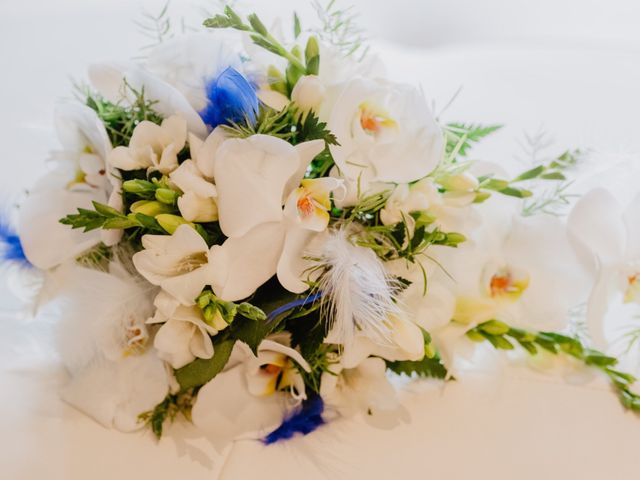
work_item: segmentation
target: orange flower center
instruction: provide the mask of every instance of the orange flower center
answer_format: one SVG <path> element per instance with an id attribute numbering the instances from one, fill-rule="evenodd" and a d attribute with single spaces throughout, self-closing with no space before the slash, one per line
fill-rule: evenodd
<path id="1" fill-rule="evenodd" d="M 267 365 L 262 365 L 260 368 L 266 373 L 270 375 L 278 375 L 282 370 L 282 368 L 276 365 L 272 364 L 265 364 Z"/>
<path id="2" fill-rule="evenodd" d="M 309 195 L 303 195 L 298 199 L 297 204 L 297 208 L 299 212 L 303 217 L 307 217 L 314 213 L 315 207 L 312 200 Z"/>

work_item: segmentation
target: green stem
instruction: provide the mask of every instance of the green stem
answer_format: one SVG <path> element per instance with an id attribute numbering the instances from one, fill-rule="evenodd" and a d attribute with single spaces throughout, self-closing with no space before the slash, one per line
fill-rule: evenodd
<path id="1" fill-rule="evenodd" d="M 578 339 L 565 335 L 553 332 L 532 332 L 512 327 L 498 320 L 490 320 L 479 325 L 467 332 L 467 337 L 476 342 L 489 341 L 496 349 L 511 350 L 518 344 L 530 354 L 535 356 L 541 348 L 555 355 L 562 354 L 568 355 L 604 373 L 608 378 L 622 405 L 626 408 L 636 412 L 640 412 L 640 396 L 631 390 L 631 386 L 637 381 L 633 375 L 614 369 L 619 360 L 599 351 L 586 347 Z"/>

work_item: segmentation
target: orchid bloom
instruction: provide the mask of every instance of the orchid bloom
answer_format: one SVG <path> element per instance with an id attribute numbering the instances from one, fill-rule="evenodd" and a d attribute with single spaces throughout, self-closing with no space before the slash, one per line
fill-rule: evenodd
<path id="1" fill-rule="evenodd" d="M 321 118 L 326 119 L 328 127 L 338 138 L 339 145 L 331 145 L 331 152 L 341 175 L 351 183 L 357 182 L 365 187 L 361 189 L 367 191 L 369 182 L 409 183 L 426 177 L 441 160 L 444 150 L 443 135 L 428 107 L 421 91 L 408 86 L 356 77 L 328 90 L 327 99 L 320 110 Z"/>
<path id="2" fill-rule="evenodd" d="M 184 148 L 187 137 L 187 123 L 183 118 L 177 115 L 173 115 L 162 121 L 161 126 L 149 121 L 142 121 L 134 128 L 128 147 L 120 146 L 115 148 L 110 154 L 108 160 L 113 167 L 126 171 L 142 169 L 147 169 L 151 171 L 159 171 L 165 174 L 170 173 L 178 167 L 177 155 Z"/>
<path id="3" fill-rule="evenodd" d="M 67 102 L 56 107 L 56 123 L 62 150 L 53 157 L 55 168 L 47 173 L 32 189 L 20 208 L 18 230 L 25 253 L 31 263 L 41 269 L 50 269 L 67 260 L 78 256 L 114 233 L 108 231 L 105 238 L 97 231 L 86 233 L 72 229 L 59 223 L 59 219 L 80 208 L 92 209 L 92 201 L 106 203 L 112 191 L 116 190 L 117 180 L 105 161 L 112 147 L 104 126 L 94 111 L 86 106 Z M 115 244 L 117 237 L 106 243 Z"/>
<path id="4" fill-rule="evenodd" d="M 304 257 L 328 225 L 329 193 L 340 187 L 340 180 L 328 178 L 303 181 L 304 174 L 312 159 L 324 149 L 324 141 L 316 140 L 293 146 L 283 140 L 271 136 L 255 135 L 245 139 L 230 139 L 225 141 L 216 153 L 214 161 L 214 174 L 217 186 L 219 219 L 221 229 L 228 238 L 221 248 L 228 262 L 225 270 L 227 278 L 214 287 L 215 295 L 230 301 L 246 298 L 276 273 L 282 285 L 290 291 L 300 293 L 309 288 L 302 278 L 308 264 Z"/>
<path id="5" fill-rule="evenodd" d="M 206 322 L 199 307 L 182 305 L 165 292 L 160 292 L 153 303 L 157 309 L 154 317 L 150 318 L 147 323 L 152 324 L 162 324 L 154 337 L 154 346 L 158 352 L 158 356 L 169 363 L 175 370 L 190 363 L 197 358 L 209 359 L 214 355 L 214 348 L 211 338 L 229 325 L 220 317 L 216 316 L 211 323 Z"/>
<path id="6" fill-rule="evenodd" d="M 450 271 L 457 282 L 453 289 L 456 299 L 453 319 L 458 323 L 472 327 L 481 322 L 496 319 L 520 326 L 536 329 L 559 329 L 566 325 L 569 310 L 580 304 L 584 293 L 585 275 L 569 242 L 565 227 L 556 217 L 535 216 L 514 219 L 505 237 L 498 233 L 498 227 L 485 226 L 486 238 L 478 240 L 475 245 L 465 245 L 450 258 L 451 264 L 444 260 L 443 266 Z"/>
<path id="7" fill-rule="evenodd" d="M 189 225 L 180 225 L 171 236 L 163 235 L 145 235 L 142 239 L 143 250 L 133 255 L 133 262 L 138 272 L 152 284 L 159 286 L 182 304 L 186 306 L 194 305 L 197 297 L 206 285 L 221 286 L 225 275 L 224 264 L 220 259 L 220 246 L 208 247 L 204 239 Z"/>
<path id="8" fill-rule="evenodd" d="M 309 365 L 297 351 L 287 346 L 289 342 L 282 336 L 276 336 L 262 341 L 258 349 L 257 357 L 247 349 L 237 344 L 236 349 L 243 351 L 245 359 L 220 373 L 200 389 L 192 414 L 193 423 L 201 430 L 217 438 L 226 440 L 247 437 L 258 437 L 278 426 L 285 415 L 305 398 L 304 383 L 297 368 L 310 371 Z M 235 395 L 219 395 L 225 391 L 232 391 Z"/>
<path id="9" fill-rule="evenodd" d="M 587 315 L 591 333 L 597 346 L 601 348 L 607 347 L 604 332 L 604 320 L 608 310 L 618 305 L 640 304 L 640 194 L 636 196 L 627 206 L 622 206 L 610 192 L 600 188 L 587 193 L 575 206 L 569 218 L 568 225 L 572 238 L 578 247 L 582 260 L 597 275 L 589 298 Z"/>

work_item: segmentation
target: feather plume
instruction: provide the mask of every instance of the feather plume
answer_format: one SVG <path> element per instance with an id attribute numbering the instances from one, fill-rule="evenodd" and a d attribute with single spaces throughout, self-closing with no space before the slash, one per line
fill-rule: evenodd
<path id="1" fill-rule="evenodd" d="M 353 341 L 357 330 L 375 342 L 385 344 L 390 342 L 390 331 L 389 316 L 399 314 L 399 309 L 395 296 L 394 279 L 387 274 L 381 261 L 372 250 L 354 245 L 349 240 L 347 234 L 343 229 L 330 236 L 325 245 L 321 259 L 324 264 L 325 271 L 319 280 L 318 288 L 326 300 L 323 305 L 323 312 L 330 320 L 328 342 L 343 345 L 347 348 Z"/>
<path id="2" fill-rule="evenodd" d="M 325 423 L 322 414 L 324 410 L 324 403 L 322 399 L 319 395 L 314 395 L 303 402 L 301 406 L 291 415 L 283 420 L 282 424 L 275 430 L 269 434 L 263 439 L 263 443 L 267 445 L 292 438 L 297 432 L 306 435 L 312 432 Z"/>

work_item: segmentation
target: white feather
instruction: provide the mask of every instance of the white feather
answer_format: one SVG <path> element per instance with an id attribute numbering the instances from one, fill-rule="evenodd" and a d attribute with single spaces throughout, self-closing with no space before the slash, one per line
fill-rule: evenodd
<path id="1" fill-rule="evenodd" d="M 76 264 L 69 264 L 59 267 L 48 281 L 57 284 L 56 298 L 45 306 L 45 310 L 53 310 L 59 314 L 60 321 L 57 333 L 58 346 L 63 362 L 72 373 L 78 372 L 90 363 L 101 359 L 116 360 L 123 357 L 137 334 L 146 335 L 145 322 L 153 313 L 153 287 L 127 274 L 119 264 L 112 263 L 108 273 L 81 267 Z"/>
<path id="2" fill-rule="evenodd" d="M 339 344 L 349 348 L 357 331 L 377 343 L 389 344 L 391 335 L 389 319 L 391 315 L 397 315 L 399 310 L 394 293 L 393 280 L 387 274 L 382 263 L 372 250 L 354 245 L 350 242 L 346 233 L 341 230 L 331 235 L 324 246 L 322 258 L 326 270 L 319 280 L 319 289 L 327 300 L 323 314 L 330 316 L 330 331 L 326 342 Z"/>

